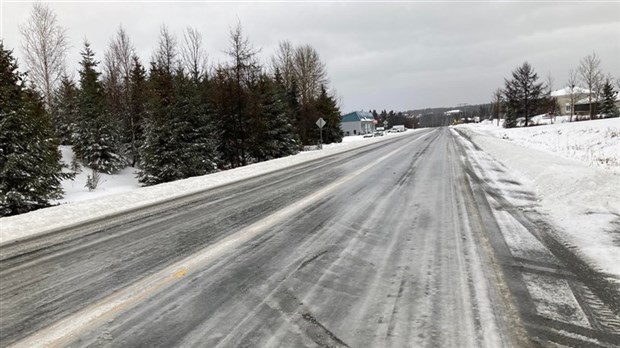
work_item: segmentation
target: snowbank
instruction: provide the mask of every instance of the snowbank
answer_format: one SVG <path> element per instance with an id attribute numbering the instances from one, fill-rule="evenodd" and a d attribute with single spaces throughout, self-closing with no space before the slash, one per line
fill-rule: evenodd
<path id="1" fill-rule="evenodd" d="M 612 118 L 599 120 L 564 123 L 567 117 L 555 119 L 557 123 L 534 127 L 505 129 L 493 123 L 467 124 L 457 126 L 461 129 L 470 129 L 483 134 L 507 140 L 519 145 L 553 154 L 564 158 L 577 160 L 588 166 L 600 167 L 620 174 L 620 118 Z"/>
<path id="2" fill-rule="evenodd" d="M 542 212 L 549 216 L 558 229 L 561 238 L 568 244 L 577 248 L 578 252 L 597 268 L 613 277 L 615 282 L 620 282 L 620 182 L 619 159 L 620 139 L 617 127 L 620 123 L 619 119 L 603 120 L 508 130 L 486 125 L 469 125 L 457 126 L 457 129 L 465 133 L 478 147 L 510 169 L 510 174 L 519 180 L 537 194 Z M 606 161 L 599 161 L 600 158 L 612 158 Z"/>
<path id="3" fill-rule="evenodd" d="M 323 151 L 314 151 L 302 152 L 296 155 L 258 163 L 234 169 L 153 186 L 136 188 L 133 184 L 124 185 L 125 193 L 118 193 L 119 188 L 114 189 L 110 182 L 106 189 L 93 195 L 80 189 L 70 195 L 66 200 L 76 200 L 76 201 L 15 216 L 0 218 L 0 244 L 38 234 L 47 233 L 58 229 L 81 224 L 90 221 L 116 215 L 121 212 L 133 210 L 220 186 L 282 169 L 288 167 L 353 149 L 370 144 L 413 134 L 422 130 L 411 130 L 407 132 L 392 134 L 381 137 L 370 138 L 354 137 L 345 137 L 342 143 L 325 145 Z M 125 179 L 119 179 L 117 183 L 126 183 Z M 98 198 L 79 201 L 85 197 Z M 75 184 L 83 187 L 82 183 Z"/>

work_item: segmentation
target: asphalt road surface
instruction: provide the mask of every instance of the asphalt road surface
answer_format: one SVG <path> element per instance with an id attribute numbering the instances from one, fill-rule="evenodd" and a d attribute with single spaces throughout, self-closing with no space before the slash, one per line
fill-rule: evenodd
<path id="1" fill-rule="evenodd" d="M 476 171 L 476 163 L 467 157 L 462 141 L 446 128 L 418 132 L 209 191 L 198 200 L 130 221 L 111 222 L 94 233 L 0 261 L 0 346 L 225 347 L 385 347 L 620 346 L 620 319 L 616 294 L 607 282 L 553 238 L 552 227 L 536 214 L 535 204 L 517 203 L 493 187 L 493 182 Z M 534 198 L 511 181 L 520 200 L 535 202 Z"/>

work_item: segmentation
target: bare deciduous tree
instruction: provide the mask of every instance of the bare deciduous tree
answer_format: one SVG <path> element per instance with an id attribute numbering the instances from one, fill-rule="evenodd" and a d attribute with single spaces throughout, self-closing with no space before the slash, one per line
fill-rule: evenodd
<path id="1" fill-rule="evenodd" d="M 131 91 L 130 86 L 131 74 L 135 63 L 133 58 L 135 54 L 135 49 L 130 40 L 125 30 L 120 25 L 116 35 L 110 42 L 108 50 L 104 53 L 103 70 L 103 82 L 105 89 L 107 104 L 112 114 L 118 121 L 122 122 L 123 136 L 123 142 L 129 142 L 132 150 L 132 158 L 136 158 L 135 143 L 135 137 L 133 133 L 132 118 L 130 107 Z"/>
<path id="2" fill-rule="evenodd" d="M 324 86 L 328 83 L 326 70 L 324 64 L 320 59 L 318 52 L 311 45 L 303 45 L 296 48 L 294 58 L 295 75 L 299 88 L 302 103 L 306 103 L 320 95 L 322 86 Z"/>
<path id="3" fill-rule="evenodd" d="M 153 61 L 157 63 L 159 67 L 164 69 L 168 73 L 172 73 L 173 70 L 177 68 L 179 64 L 178 55 L 178 48 L 177 41 L 175 37 L 168 29 L 166 25 L 162 25 L 160 29 L 160 35 L 159 39 L 158 46 L 154 54 Z"/>
<path id="4" fill-rule="evenodd" d="M 198 30 L 194 28 L 188 27 L 184 32 L 184 42 L 181 48 L 181 56 L 184 69 L 189 73 L 192 78 L 196 81 L 205 75 L 207 71 L 207 59 L 208 57 L 202 43 L 202 36 Z"/>
<path id="5" fill-rule="evenodd" d="M 294 48 L 292 44 L 288 41 L 281 41 L 275 53 L 272 57 L 272 68 L 279 72 L 286 87 L 290 90 L 294 81 L 296 83 L 300 94 L 302 104 L 306 104 L 319 96 L 321 92 L 321 87 L 327 85 L 328 81 L 325 65 L 320 59 L 318 52 L 311 45 L 303 45 Z"/>
<path id="6" fill-rule="evenodd" d="M 114 71 L 125 86 L 129 84 L 130 75 L 133 68 L 133 57 L 135 54 L 135 49 L 126 32 L 120 25 L 116 37 L 111 40 L 108 50 L 106 51 L 104 59 L 105 69 L 104 74 L 113 73 L 107 68 L 114 68 Z"/>
<path id="7" fill-rule="evenodd" d="M 61 27 L 58 23 L 56 14 L 46 5 L 41 3 L 34 3 L 31 15 L 26 23 L 20 26 L 20 31 L 23 37 L 22 48 L 29 71 L 29 76 L 36 87 L 42 92 L 47 106 L 50 107 L 53 96 L 53 92 L 60 80 L 65 70 L 65 60 L 68 47 L 68 43 L 65 29 Z"/>
<path id="8" fill-rule="evenodd" d="M 594 107 L 593 102 L 597 102 L 602 84 L 603 77 L 600 66 L 601 62 L 594 51 L 592 54 L 585 57 L 580 61 L 579 72 L 582 81 L 587 89 L 589 90 L 588 95 L 588 99 L 590 107 L 590 119 L 594 118 L 596 107 Z"/>
<path id="9" fill-rule="evenodd" d="M 576 97 L 575 88 L 577 87 L 578 79 L 578 72 L 572 69 L 569 72 L 569 74 L 567 82 L 567 87 L 569 88 L 570 92 L 570 99 L 571 105 L 570 110 L 571 114 L 570 115 L 569 122 L 572 122 L 574 114 L 574 105 L 576 101 Z"/>
<path id="10" fill-rule="evenodd" d="M 555 121 L 556 114 L 559 108 L 555 98 L 550 95 L 554 89 L 555 80 L 550 71 L 545 78 L 544 87 L 544 92 L 546 101 L 545 102 L 545 110 L 551 118 L 551 123 L 554 123 Z"/>
<path id="11" fill-rule="evenodd" d="M 295 78 L 295 69 L 294 62 L 295 50 L 292 44 L 288 41 L 280 41 L 275 53 L 272 57 L 272 68 L 275 72 L 276 69 L 281 74 L 282 80 L 287 89 L 291 89 Z"/>

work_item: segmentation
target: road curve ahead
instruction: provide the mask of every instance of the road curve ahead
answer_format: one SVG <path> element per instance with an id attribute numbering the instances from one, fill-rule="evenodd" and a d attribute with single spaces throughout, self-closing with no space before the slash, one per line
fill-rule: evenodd
<path id="1" fill-rule="evenodd" d="M 596 298 L 596 294 L 550 250 L 546 260 L 525 270 L 526 256 L 516 255 L 507 241 L 497 210 L 511 211 L 510 202 L 496 203 L 473 177 L 474 173 L 457 138 L 447 128 L 422 131 L 213 190 L 196 201 L 128 222 L 113 223 L 89 235 L 0 261 L 0 346 L 233 347 L 489 347 L 564 344 L 616 345 L 619 338 L 613 324 L 618 315 L 603 302 L 584 301 L 584 294 Z M 545 276 L 570 285 L 559 308 L 543 294 L 552 287 L 536 287 Z M 542 266 L 553 264 L 551 272 Z"/>

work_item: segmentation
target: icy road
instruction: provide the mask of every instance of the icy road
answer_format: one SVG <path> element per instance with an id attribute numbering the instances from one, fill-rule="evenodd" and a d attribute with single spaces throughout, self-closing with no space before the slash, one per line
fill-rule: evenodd
<path id="1" fill-rule="evenodd" d="M 536 212 L 536 197 L 525 189 L 498 165 L 480 164 L 467 140 L 446 128 L 417 132 L 211 190 L 163 210 L 133 219 L 119 219 L 64 232 L 68 236 L 60 244 L 35 239 L 0 249 L 0 346 L 231 347 L 432 347 L 620 346 L 620 307 L 616 283 L 595 271 L 554 238 L 554 227 Z"/>

